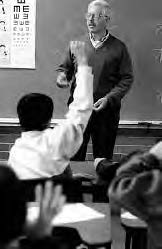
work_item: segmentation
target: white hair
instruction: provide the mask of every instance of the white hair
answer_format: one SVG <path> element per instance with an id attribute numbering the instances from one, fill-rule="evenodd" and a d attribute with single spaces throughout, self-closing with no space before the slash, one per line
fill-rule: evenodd
<path id="1" fill-rule="evenodd" d="M 102 14 L 105 16 L 110 17 L 111 13 L 111 8 L 109 4 L 106 0 L 93 0 L 93 1 L 89 3 L 88 8 L 91 6 L 96 5 L 103 7 L 102 8 Z"/>

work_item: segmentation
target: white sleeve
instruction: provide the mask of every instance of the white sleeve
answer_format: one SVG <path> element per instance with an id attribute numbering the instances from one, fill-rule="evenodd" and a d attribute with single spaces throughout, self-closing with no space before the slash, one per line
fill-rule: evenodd
<path id="1" fill-rule="evenodd" d="M 66 117 L 69 121 L 70 122 L 75 125 L 81 125 L 84 131 L 86 127 L 93 108 L 93 81 L 92 68 L 87 66 L 78 66 L 78 70 L 76 74 L 76 87 L 74 93 L 74 101 L 70 104 L 68 114 L 67 112 Z"/>
<path id="2" fill-rule="evenodd" d="M 54 128 L 53 135 L 51 138 L 53 140 L 55 148 L 54 149 L 55 153 L 61 158 L 62 157 L 66 158 L 66 160 L 72 157 L 78 150 L 83 140 L 83 132 L 87 125 L 90 116 L 92 112 L 93 104 L 93 78 L 92 71 L 91 67 L 85 66 L 78 66 L 78 70 L 76 76 L 76 87 L 74 93 L 74 101 L 70 104 L 68 113 L 66 115 L 66 119 L 62 123 L 58 125 Z"/>

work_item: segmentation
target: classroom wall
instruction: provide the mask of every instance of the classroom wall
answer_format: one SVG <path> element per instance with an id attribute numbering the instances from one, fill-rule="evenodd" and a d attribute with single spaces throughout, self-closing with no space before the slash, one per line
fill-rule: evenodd
<path id="1" fill-rule="evenodd" d="M 162 51 L 159 50 L 162 48 L 162 16 L 161 14 L 162 4 L 161 0 L 152 1 L 154 0 L 125 0 L 121 1 L 117 0 L 114 3 L 114 8 L 116 12 L 115 21 L 117 25 L 113 31 L 118 36 L 123 40 L 124 40 L 129 48 L 133 60 L 135 80 L 132 89 L 123 103 L 122 114 L 122 119 L 135 120 L 161 120 L 162 107 L 161 103 L 162 99 Z"/>
<path id="2" fill-rule="evenodd" d="M 12 69 L 0 69 L 0 118 L 11 118 L 16 117 L 16 104 L 19 98 L 23 95 L 30 92 L 40 92 L 48 94 L 54 99 L 56 113 L 54 118 L 62 118 L 66 110 L 66 101 L 68 97 L 68 90 L 56 88 L 56 74 L 55 70 L 57 66 L 62 60 L 64 53 L 69 41 L 78 37 L 86 31 L 84 15 L 89 0 L 37 0 L 36 38 L 36 70 Z M 110 29 L 112 33 L 121 39 L 126 42 L 131 54 L 134 66 L 135 80 L 132 89 L 123 102 L 121 117 L 122 120 L 160 120 L 162 109 L 161 103 L 162 89 L 162 55 L 160 54 L 162 45 L 162 29 L 160 25 L 162 22 L 162 0 L 112 0 L 111 2 L 113 9 L 113 18 Z"/>

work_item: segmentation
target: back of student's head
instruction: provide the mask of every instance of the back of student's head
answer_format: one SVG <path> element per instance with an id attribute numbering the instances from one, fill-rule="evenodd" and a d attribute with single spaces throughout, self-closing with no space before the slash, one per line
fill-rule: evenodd
<path id="1" fill-rule="evenodd" d="M 54 107 L 52 99 L 48 96 L 44 94 L 38 93 L 31 93 L 22 97 L 19 101 L 17 107 L 17 112 L 19 119 L 20 124 L 23 130 L 26 131 L 38 130 L 41 131 L 47 128 L 50 121 L 52 117 Z"/>
<path id="2" fill-rule="evenodd" d="M 12 169 L 7 166 L 4 164 L 0 163 L 0 244 L 6 244 L 15 239 L 22 234 L 23 229 L 25 221 L 26 213 L 26 203 L 21 192 L 20 181 L 12 170 Z"/>

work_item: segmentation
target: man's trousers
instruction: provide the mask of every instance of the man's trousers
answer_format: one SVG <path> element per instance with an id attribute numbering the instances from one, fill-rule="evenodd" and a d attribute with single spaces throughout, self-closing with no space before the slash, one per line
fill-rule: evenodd
<path id="1" fill-rule="evenodd" d="M 120 110 L 114 110 L 111 108 L 106 108 L 98 112 L 94 111 L 93 112 L 91 116 L 86 129 L 84 133 L 83 142 L 79 150 L 76 154 L 71 160 L 76 161 L 84 161 L 86 157 L 87 147 L 89 141 L 91 136 L 92 141 L 93 155 L 94 159 L 97 158 L 106 158 L 110 160 L 111 160 L 113 156 L 113 152 L 116 138 L 118 127 L 120 115 Z"/>

